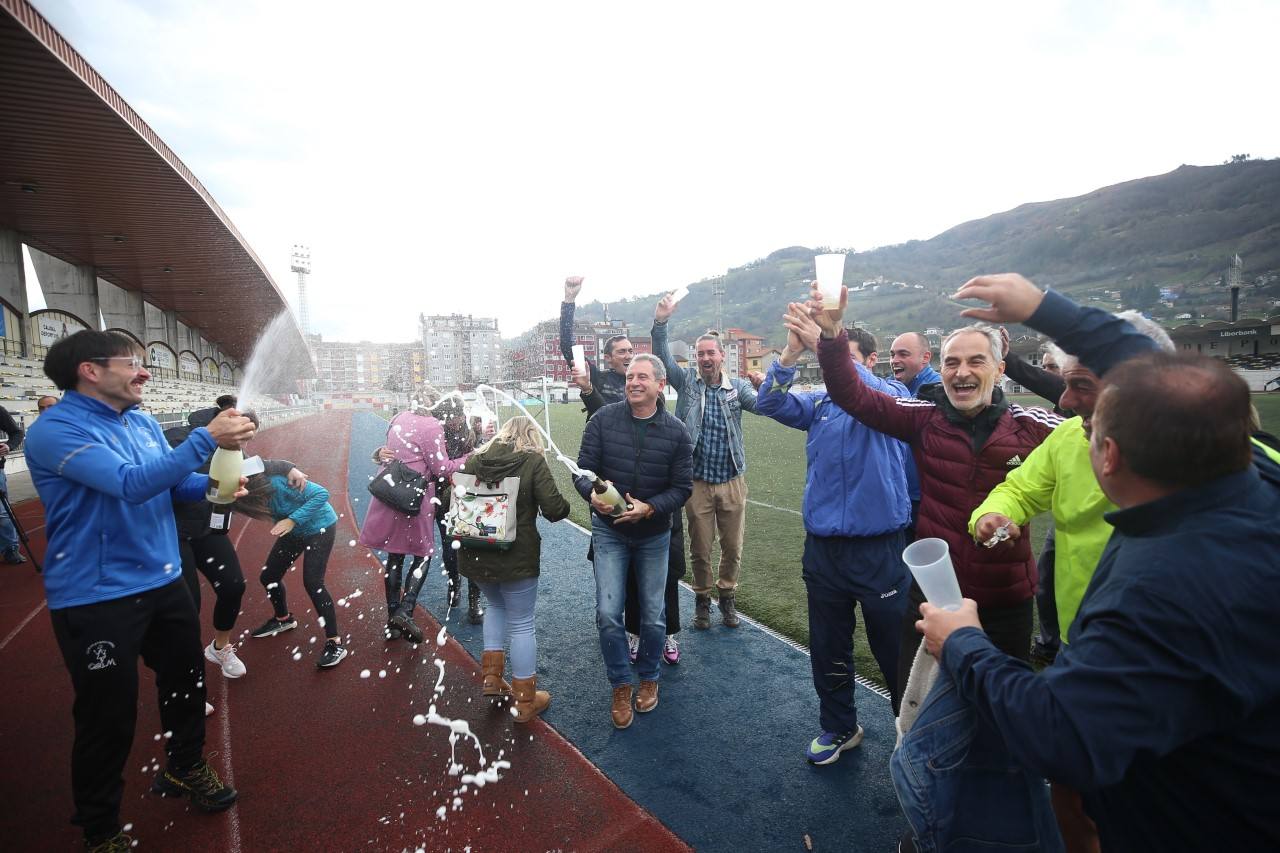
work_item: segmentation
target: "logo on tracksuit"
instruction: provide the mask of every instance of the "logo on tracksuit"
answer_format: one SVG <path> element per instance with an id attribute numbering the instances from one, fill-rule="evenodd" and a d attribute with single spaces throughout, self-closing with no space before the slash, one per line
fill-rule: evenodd
<path id="1" fill-rule="evenodd" d="M 98 641 L 87 647 L 86 652 L 92 659 L 86 667 L 91 671 L 97 671 L 116 665 L 116 661 L 110 656 L 114 647 L 114 643 L 107 641 Z"/>
<path id="2" fill-rule="evenodd" d="M 1007 467 L 1015 467 L 1019 466 L 1024 462 L 1019 454 L 1015 454 L 1014 456 L 1009 459 L 1006 463 Z"/>

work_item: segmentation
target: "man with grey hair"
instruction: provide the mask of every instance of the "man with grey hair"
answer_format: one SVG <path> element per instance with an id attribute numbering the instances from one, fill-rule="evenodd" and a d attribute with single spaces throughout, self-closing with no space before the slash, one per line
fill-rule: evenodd
<path id="1" fill-rule="evenodd" d="M 710 592 L 716 587 L 724 626 L 737 628 L 736 595 L 745 523 L 747 494 L 746 463 L 741 424 L 742 411 L 755 412 L 756 392 L 749 380 L 730 377 L 724 369 L 724 347 L 717 334 L 708 332 L 697 339 L 695 347 L 696 367 L 681 368 L 672 358 L 667 341 L 667 322 L 677 306 L 673 294 L 668 294 L 656 304 L 652 334 L 653 350 L 665 363 L 671 384 L 678 392 L 676 415 L 687 425 L 694 448 L 693 465 L 693 491 L 686 508 L 695 596 L 694 628 L 707 629 L 710 625 Z M 718 532 L 721 552 L 716 578 L 711 569 L 711 552 Z"/>
<path id="2" fill-rule="evenodd" d="M 962 593 L 977 601 L 993 643 L 1009 654 L 1029 661 L 1036 568 L 1027 536 L 998 552 L 978 546 L 966 535 L 965 525 L 973 509 L 1052 432 L 1061 419 L 1042 409 L 1026 409 L 1006 401 L 997 384 L 1004 371 L 999 331 L 986 325 L 967 326 L 948 335 L 941 348 L 942 385 L 924 399 L 894 398 L 864 385 L 852 365 L 841 321 L 848 296 L 844 289 L 838 306 L 824 305 L 815 286 L 808 306 L 791 305 L 791 312 L 810 311 L 823 331 L 817 352 L 830 399 L 866 425 L 908 443 L 916 462 L 922 491 L 916 536 L 941 538 L 947 543 Z M 913 581 L 902 629 L 895 698 L 900 698 L 920 639 L 914 627 L 924 595 Z"/>
<path id="3" fill-rule="evenodd" d="M 626 504 L 615 506 L 593 489 L 594 480 L 583 475 L 574 480 L 579 493 L 590 502 L 596 588 L 596 616 L 602 655 L 612 690 L 611 719 L 619 730 L 631 726 L 634 712 L 646 713 L 656 709 L 666 623 L 664 602 L 672 515 L 679 512 L 691 492 L 691 443 L 683 423 L 666 411 L 664 402 L 665 370 L 661 361 L 649 353 L 632 358 L 626 373 L 625 400 L 602 407 L 589 419 L 582 441 L 577 465 L 614 487 Z M 638 693 L 634 691 L 623 612 L 628 570 L 634 570 L 638 589 L 640 639 L 636 667 L 640 682 Z"/>

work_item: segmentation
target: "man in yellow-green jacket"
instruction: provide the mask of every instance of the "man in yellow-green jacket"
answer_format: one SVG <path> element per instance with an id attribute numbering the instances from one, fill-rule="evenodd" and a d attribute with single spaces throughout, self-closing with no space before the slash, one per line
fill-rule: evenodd
<path id="1" fill-rule="evenodd" d="M 1104 382 L 1075 357 L 1055 348 L 1051 350 L 1061 368 L 1066 386 L 1058 405 L 1079 415 L 1065 421 L 996 487 L 970 516 L 969 531 L 979 543 L 991 543 L 994 548 L 1008 547 L 1021 536 L 1021 526 L 1040 513 L 1051 509 L 1055 523 L 1056 557 L 1053 581 L 1061 641 L 1070 641 L 1070 628 L 1112 529 L 1103 514 L 1116 509 L 1099 488 L 1089 460 L 1089 431 L 1096 400 Z M 1116 314 L 1155 342 L 1157 348 L 1173 352 L 1174 346 L 1163 328 L 1134 310 Z M 1007 528 L 1008 540 L 994 540 L 999 528 Z"/>

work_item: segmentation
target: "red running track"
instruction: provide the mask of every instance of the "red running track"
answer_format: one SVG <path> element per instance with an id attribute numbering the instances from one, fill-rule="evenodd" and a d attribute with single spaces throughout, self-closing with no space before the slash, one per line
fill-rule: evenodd
<path id="1" fill-rule="evenodd" d="M 233 682 L 208 665 L 209 700 L 219 709 L 206 726 L 209 760 L 241 792 L 237 806 L 222 815 L 205 815 L 183 801 L 157 798 L 146 792 L 156 766 L 164 761 L 153 678 L 143 666 L 136 741 L 126 766 L 123 814 L 140 849 L 196 851 L 338 850 L 513 851 L 685 851 L 689 847 L 618 789 L 552 728 L 541 721 L 518 727 L 504 710 L 481 698 L 477 662 L 451 638 L 438 648 L 434 639 L 441 626 L 420 609 L 418 618 L 429 637 L 421 647 L 382 641 L 380 628 L 385 612 L 379 563 L 356 540 L 347 494 L 350 414 L 329 412 L 263 432 L 251 448 L 262 456 L 291 459 L 328 490 L 341 517 L 338 539 L 328 567 L 327 584 L 339 606 L 337 621 L 352 653 L 334 670 L 320 671 L 313 664 L 323 640 L 297 570 L 285 576 L 290 605 L 300 622 L 298 630 L 274 638 L 242 640 L 241 653 L 249 674 Z M 28 566 L 0 566 L 0 755 L 0 835 L 13 850 L 74 850 L 80 846 L 79 830 L 71 826 L 70 755 L 72 732 L 70 682 L 56 647 L 38 575 Z M 500 781 L 459 794 L 461 808 L 451 807 L 461 779 L 450 775 L 449 732 L 435 725 L 414 726 L 413 716 L 427 713 L 438 672 L 434 659 L 445 661 L 445 690 L 436 704 L 441 715 L 467 719 L 490 760 L 499 756 L 512 764 Z M 232 531 L 249 584 L 236 633 L 253 629 L 271 612 L 257 575 L 271 543 L 268 524 L 237 518 Z M 43 511 L 36 500 L 15 507 L 39 555 L 44 556 Z M 478 770 L 475 747 L 460 738 L 456 753 L 467 774 Z M 212 593 L 204 581 L 202 620 L 209 640 Z"/>

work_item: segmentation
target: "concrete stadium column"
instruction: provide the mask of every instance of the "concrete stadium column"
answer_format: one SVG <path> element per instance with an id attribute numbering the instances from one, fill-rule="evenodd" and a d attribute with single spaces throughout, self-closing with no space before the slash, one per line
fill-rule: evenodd
<path id="1" fill-rule="evenodd" d="M 97 282 L 99 303 L 103 320 L 107 328 L 118 328 L 130 331 L 146 344 L 147 327 L 141 292 L 125 290 L 99 278 Z"/>
<path id="2" fill-rule="evenodd" d="M 24 265 L 22 253 L 22 243 L 17 233 L 7 229 L 0 229 L 0 296 L 10 305 L 25 316 L 28 310 Z M 11 338 L 23 337 L 10 333 Z"/>
<path id="3" fill-rule="evenodd" d="M 180 349 L 186 349 L 200 356 L 199 348 L 198 335 L 188 326 L 180 321 L 177 321 L 177 333 L 178 339 L 181 343 Z"/>
<path id="4" fill-rule="evenodd" d="M 97 284 L 93 267 L 88 265 L 73 265 L 29 247 L 32 262 L 48 308 L 65 311 L 78 317 L 90 328 L 99 328 L 100 313 Z"/>
<path id="5" fill-rule="evenodd" d="M 181 325 L 176 316 L 176 312 L 172 311 L 165 311 L 164 314 L 166 329 L 166 340 L 170 342 L 175 351 L 179 352 L 186 347 L 182 345 L 182 340 L 180 330 Z"/>
<path id="6" fill-rule="evenodd" d="M 145 331 L 144 342 L 148 343 L 157 340 L 165 342 L 172 347 L 174 342 L 170 340 L 164 312 L 159 308 L 151 303 L 143 300 L 142 307 L 143 307 Z"/>

